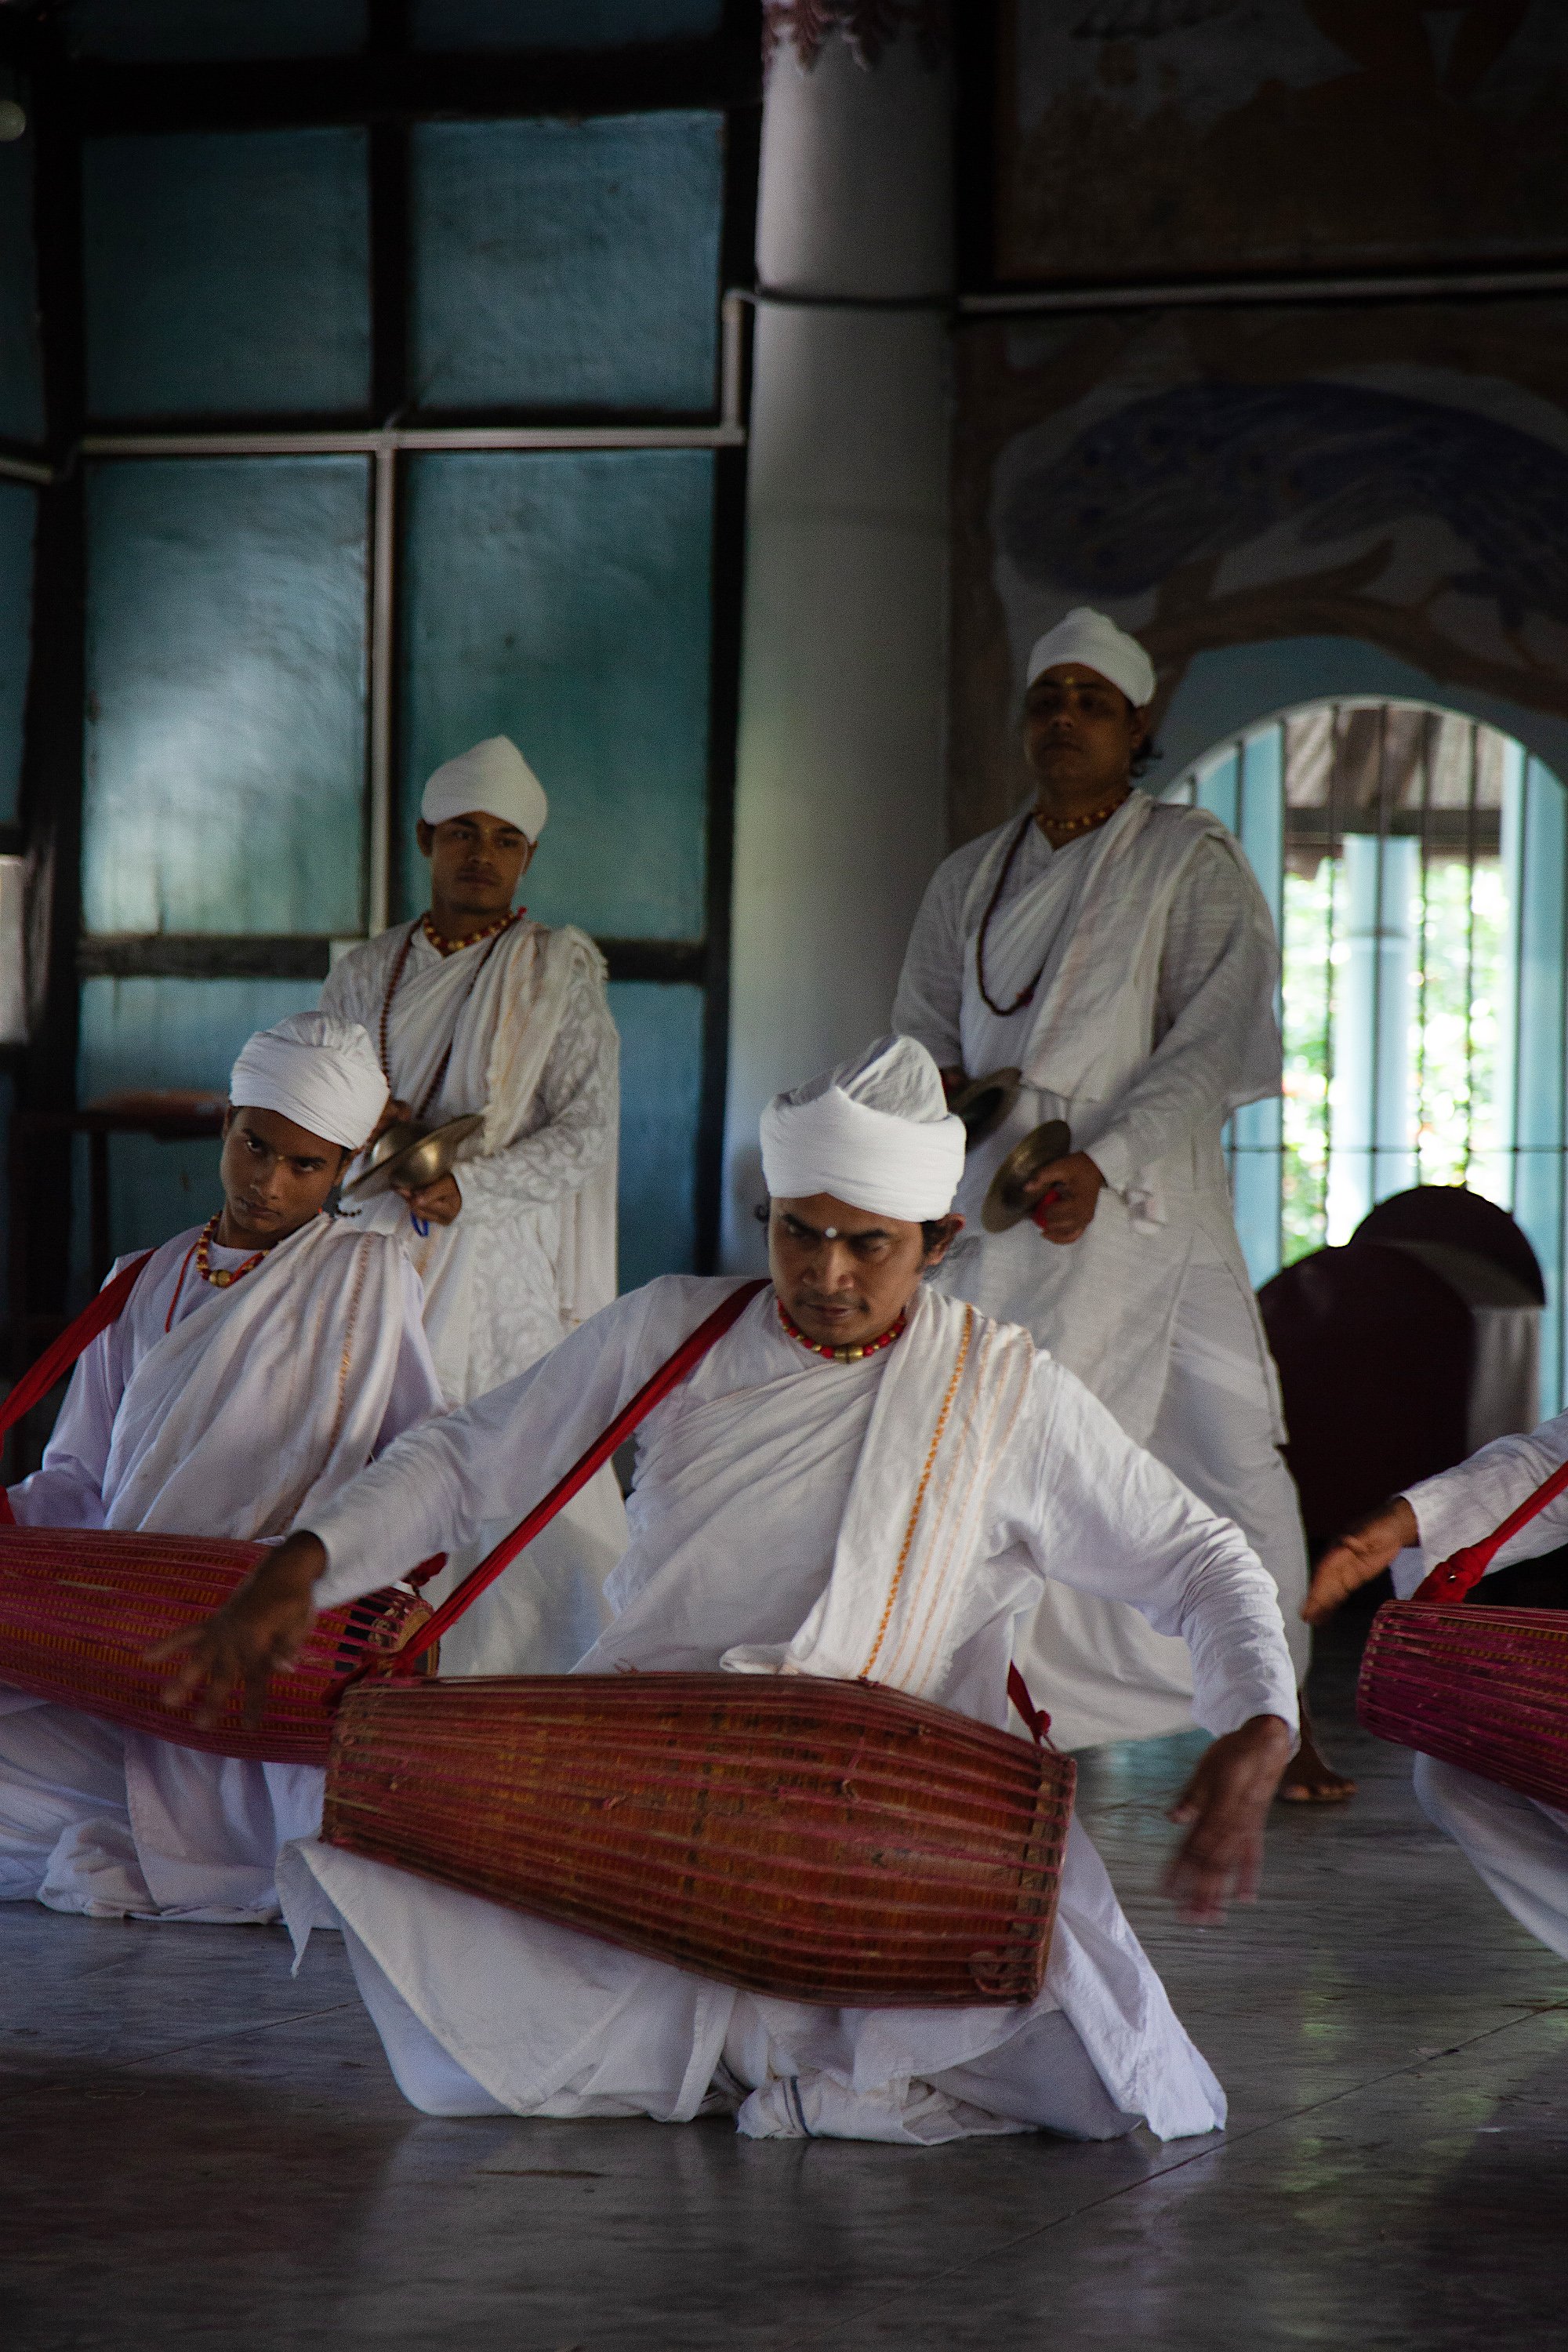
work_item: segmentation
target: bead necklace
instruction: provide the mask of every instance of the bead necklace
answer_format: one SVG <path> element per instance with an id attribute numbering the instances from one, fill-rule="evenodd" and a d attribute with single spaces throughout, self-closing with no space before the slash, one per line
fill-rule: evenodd
<path id="1" fill-rule="evenodd" d="M 990 993 L 985 982 L 984 960 L 989 930 L 1014 864 L 1031 826 L 1037 823 L 1036 810 L 1027 811 L 1008 849 L 981 923 L 976 950 L 976 977 L 983 1001 L 990 1011 L 999 1018 L 1006 1018 L 1030 1004 L 1045 968 L 1045 958 L 1026 988 L 1007 1005 L 999 1004 Z M 1106 822 L 1130 795 L 1131 787 L 1126 787 L 1112 801 L 1080 817 L 1051 822 L 1051 832 L 1070 835 L 1085 833 Z"/>
<path id="2" fill-rule="evenodd" d="M 818 1342 L 803 1332 L 789 1315 L 782 1300 L 775 1298 L 777 1312 L 786 1333 L 799 1344 L 826 1360 L 840 1363 L 856 1362 L 888 1349 L 900 1337 L 907 1325 L 907 1314 L 900 1313 L 895 1324 L 880 1335 L 862 1344 L 838 1345 Z"/>
<path id="3" fill-rule="evenodd" d="M 526 913 L 526 908 L 517 908 L 498 917 L 488 925 L 458 940 L 449 940 L 436 929 L 427 911 L 420 918 L 420 927 L 428 942 L 444 959 L 495 936 L 508 929 Z"/>
<path id="4" fill-rule="evenodd" d="M 392 1005 L 415 939 L 421 930 L 443 958 L 482 940 L 488 940 L 484 954 L 478 960 L 454 1016 L 451 1034 L 438 1066 L 413 1116 L 414 1124 L 421 1125 L 445 1082 L 454 1049 L 458 1023 L 501 935 L 526 916 L 525 907 L 512 910 L 468 940 L 449 943 L 431 926 L 427 913 L 408 929 L 394 963 L 382 1002 L 378 1032 L 379 1060 L 389 1088 L 395 1090 L 389 1058 L 389 1026 Z"/>
<path id="5" fill-rule="evenodd" d="M 265 1248 L 256 1251 L 235 1269 L 215 1269 L 210 1263 L 210 1249 L 218 1229 L 222 1212 L 213 1216 L 203 1229 L 195 1246 L 195 1267 L 201 1279 L 216 1288 L 224 1289 L 235 1284 L 260 1265 L 268 1253 Z"/>

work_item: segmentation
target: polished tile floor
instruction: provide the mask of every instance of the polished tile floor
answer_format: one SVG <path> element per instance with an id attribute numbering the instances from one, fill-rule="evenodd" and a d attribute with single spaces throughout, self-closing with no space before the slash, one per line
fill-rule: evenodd
<path id="1" fill-rule="evenodd" d="M 1264 1903 L 1218 1932 L 1182 1929 L 1151 1892 L 1170 1834 L 1161 1816 L 1192 1740 L 1100 1752 L 1085 1771 L 1084 1809 L 1137 1926 L 1233 2100 L 1227 2134 L 1162 2147 L 1148 2137 L 1091 2149 L 1030 2137 L 921 2152 L 829 2143 L 748 2145 L 726 2125 L 449 2123 L 420 2119 L 399 2100 L 331 1937 L 318 1937 L 297 1980 L 280 1932 L 84 1923 L 16 1906 L 0 1909 L 0 2344 L 12 2352 L 84 2347 L 434 2347 L 436 2352 L 805 2352 L 805 2347 L 1079 2352 L 1079 2347 L 1352 2347 L 1358 2352 L 1568 2346 L 1568 1969 L 1516 1927 L 1415 1811 L 1404 1760 L 1349 1727 L 1345 1661 L 1322 1665 L 1320 1706 L 1334 1750 L 1363 1777 L 1363 1796 L 1342 1815 L 1279 1813 Z"/>

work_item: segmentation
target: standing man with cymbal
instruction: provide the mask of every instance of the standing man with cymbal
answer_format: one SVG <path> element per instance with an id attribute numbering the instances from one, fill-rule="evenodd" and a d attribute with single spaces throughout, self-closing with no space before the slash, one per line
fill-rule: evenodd
<path id="1" fill-rule="evenodd" d="M 1297 1615 L 1308 1569 L 1295 1491 L 1282 1460 L 1279 1391 L 1231 1213 L 1219 1135 L 1233 1108 L 1279 1091 L 1281 1056 L 1273 1005 L 1279 955 L 1268 908 L 1237 843 L 1206 812 L 1156 803 L 1133 782 L 1145 765 L 1155 674 L 1145 650 L 1102 614 L 1079 607 L 1034 646 L 1027 667 L 1023 739 L 1037 794 L 1030 809 L 947 858 L 931 882 L 914 926 L 893 1011 L 894 1027 L 928 1045 L 951 1086 L 1007 1066 L 1024 1074 L 1016 1102 L 996 1131 L 972 1150 L 957 1204 L 970 1223 L 942 1273 L 942 1285 L 1002 1320 L 1022 1323 L 1210 1507 L 1239 1525 L 1278 1584 L 1300 1679 L 1310 1655 Z M 1019 1648 L 1025 1674 L 1069 1745 L 1167 1732 L 1189 1723 L 1190 1670 L 1178 1647 L 1120 1604 L 1052 1584 Z M 1033 1214 L 1005 1233 L 984 1234 L 979 1212 L 997 1166 L 1028 1131 L 1053 1118 L 1068 1122 L 1073 1149 L 1036 1174 Z M 1347 1798 L 1352 1787 L 1321 1760 L 1305 1727 L 1280 1793 L 1308 1801 Z"/>
<path id="2" fill-rule="evenodd" d="M 588 935 L 571 925 L 550 930 L 512 902 L 535 855 L 549 805 L 536 775 L 510 740 L 495 736 L 438 768 L 425 786 L 416 839 L 431 869 L 429 910 L 355 949 L 334 968 L 322 992 L 323 1008 L 362 1024 L 377 1045 L 393 1097 L 385 1119 L 430 1130 L 465 1114 L 482 1114 L 483 1127 L 459 1148 L 458 1165 L 424 1188 L 391 1192 L 357 1208 L 352 1182 L 342 1204 L 365 1224 L 398 1234 L 426 1286 L 426 1330 L 447 1400 L 460 1405 L 515 1377 L 615 1297 L 618 1039 L 606 1003 L 605 961 Z M 605 1469 L 468 1617 L 447 1651 L 448 1671 L 565 1672 L 598 1635 L 603 1580 L 626 1545 L 625 1515 L 612 1471 Z"/>

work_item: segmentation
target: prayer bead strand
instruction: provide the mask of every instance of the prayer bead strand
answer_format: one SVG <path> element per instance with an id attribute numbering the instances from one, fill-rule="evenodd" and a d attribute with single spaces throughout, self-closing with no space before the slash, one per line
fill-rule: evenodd
<path id="1" fill-rule="evenodd" d="M 781 1322 L 787 1335 L 807 1349 L 828 1360 L 842 1363 L 855 1362 L 878 1353 L 891 1346 L 901 1335 L 907 1325 L 907 1315 L 902 1313 L 888 1330 L 865 1343 L 850 1345 L 835 1345 L 813 1340 L 797 1327 L 780 1299 L 774 1299 Z"/>

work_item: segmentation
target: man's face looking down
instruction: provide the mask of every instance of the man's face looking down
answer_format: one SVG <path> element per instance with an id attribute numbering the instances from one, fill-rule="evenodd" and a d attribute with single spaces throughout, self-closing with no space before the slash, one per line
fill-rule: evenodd
<path id="1" fill-rule="evenodd" d="M 315 1135 L 277 1111 L 254 1107 L 230 1108 L 225 1118 L 220 1171 L 226 1203 L 217 1235 L 220 1245 L 250 1250 L 271 1247 L 319 1214 L 353 1156 L 346 1149 Z"/>
<path id="2" fill-rule="evenodd" d="M 484 811 L 474 811 L 431 825 L 421 820 L 416 826 L 417 846 L 430 863 L 432 914 L 437 929 L 446 930 L 443 916 L 480 923 L 508 913 L 535 846 L 518 827 Z"/>
<path id="3" fill-rule="evenodd" d="M 923 1224 L 869 1213 L 823 1194 L 771 1202 L 768 1229 L 770 1271 L 777 1295 L 797 1328 L 816 1342 L 835 1347 L 862 1345 L 886 1332 L 913 1300 L 923 1271 L 940 1262 L 963 1220 L 952 1215 L 932 1222 L 931 1246 Z"/>

